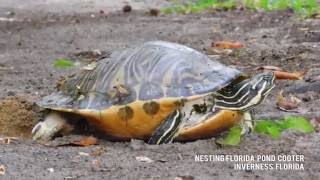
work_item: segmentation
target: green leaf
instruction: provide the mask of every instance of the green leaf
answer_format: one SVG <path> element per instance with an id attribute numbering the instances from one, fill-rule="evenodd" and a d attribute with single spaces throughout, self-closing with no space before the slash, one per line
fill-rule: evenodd
<path id="1" fill-rule="evenodd" d="M 61 58 L 60 59 L 56 59 L 53 63 L 53 66 L 56 68 L 67 68 L 75 66 L 75 63 L 67 59 Z"/>
<path id="2" fill-rule="evenodd" d="M 271 137 L 275 138 L 279 138 L 281 135 L 282 131 L 289 129 L 299 131 L 305 133 L 310 133 L 314 132 L 314 128 L 309 121 L 302 117 L 288 117 L 283 120 L 274 121 L 268 120 L 264 120 L 258 121 L 255 127 L 255 132 L 262 134 L 270 135 Z"/>
<path id="3" fill-rule="evenodd" d="M 258 121 L 256 125 L 254 130 L 258 133 L 263 134 L 269 135 L 274 138 L 279 138 L 281 134 L 282 129 L 276 122 L 269 120 L 260 120 L 262 121 Z"/>
<path id="4" fill-rule="evenodd" d="M 228 133 L 226 137 L 218 139 L 217 142 L 218 143 L 224 145 L 238 145 L 240 143 L 241 135 L 242 128 L 239 126 L 235 126 L 231 128 Z"/>
<path id="5" fill-rule="evenodd" d="M 309 121 L 308 121 L 303 117 L 294 117 L 290 116 L 290 117 L 285 118 L 281 125 L 284 129 L 290 129 L 299 131 L 305 133 L 310 133 L 314 132 L 314 128 Z"/>
<path id="6" fill-rule="evenodd" d="M 268 134 L 273 138 L 277 139 L 280 138 L 281 135 L 281 131 L 279 127 L 275 126 L 269 126 L 271 127 L 267 127 L 267 134 Z"/>

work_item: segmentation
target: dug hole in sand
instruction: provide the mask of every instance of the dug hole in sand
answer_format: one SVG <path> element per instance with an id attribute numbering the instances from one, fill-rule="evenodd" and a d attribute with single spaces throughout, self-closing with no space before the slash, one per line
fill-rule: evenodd
<path id="1" fill-rule="evenodd" d="M 35 111 L 36 105 L 26 100 L 26 98 L 24 97 L 9 96 L 0 101 L 0 135 L 14 137 L 18 137 L 23 139 L 30 138 L 31 136 L 31 131 L 33 126 L 34 126 L 38 119 L 37 114 Z"/>

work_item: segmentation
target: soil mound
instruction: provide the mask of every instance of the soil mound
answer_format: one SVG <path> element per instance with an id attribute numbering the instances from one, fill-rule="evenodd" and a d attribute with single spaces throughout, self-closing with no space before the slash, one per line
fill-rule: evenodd
<path id="1" fill-rule="evenodd" d="M 31 134 L 32 127 L 34 126 L 37 121 L 37 114 L 35 111 L 36 106 L 31 102 L 27 101 L 25 97 L 22 97 L 10 96 L 0 101 L 0 134 L 2 135 L 9 136 L 13 136 L 23 138 L 30 138 Z"/>

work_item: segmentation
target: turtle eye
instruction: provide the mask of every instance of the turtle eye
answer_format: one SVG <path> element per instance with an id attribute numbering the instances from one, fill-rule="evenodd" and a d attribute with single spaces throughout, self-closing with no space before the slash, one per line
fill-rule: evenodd
<path id="1" fill-rule="evenodd" d="M 265 74 L 263 74 L 263 80 L 266 81 L 270 82 L 273 81 L 274 77 L 274 73 L 273 72 L 269 72 Z"/>

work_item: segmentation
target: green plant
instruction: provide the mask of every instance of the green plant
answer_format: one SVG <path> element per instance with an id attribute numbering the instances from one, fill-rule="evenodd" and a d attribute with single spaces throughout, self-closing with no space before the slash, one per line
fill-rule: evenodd
<path id="1" fill-rule="evenodd" d="M 302 117 L 295 117 L 291 116 L 289 117 L 288 117 L 283 120 L 272 121 L 268 120 L 264 120 L 258 121 L 256 126 L 255 127 L 255 132 L 262 134 L 270 135 L 270 136 L 274 138 L 278 138 L 281 136 L 281 132 L 285 130 L 293 130 L 305 133 L 309 133 L 314 132 L 314 128 L 310 123 L 309 121 Z"/>
<path id="2" fill-rule="evenodd" d="M 166 14 L 175 13 L 197 13 L 210 8 L 219 9 L 226 9 L 226 10 L 235 8 L 236 6 L 236 0 L 199 0 L 195 2 L 189 2 L 185 4 L 178 4 L 168 8 L 162 9 L 162 12 Z"/>
<path id="3" fill-rule="evenodd" d="M 246 8 L 251 9 L 262 9 L 266 11 L 274 10 L 278 10 L 293 9 L 295 13 L 296 13 L 304 17 L 309 17 L 315 14 L 320 13 L 320 4 L 315 0 L 242 0 L 241 2 Z M 189 2 L 185 4 L 177 4 L 172 7 L 166 8 L 161 11 L 166 14 L 175 13 L 195 13 L 200 12 L 209 8 L 220 9 L 225 9 L 227 10 L 236 8 L 238 5 L 236 0 L 199 0 L 195 2 Z"/>
<path id="4" fill-rule="evenodd" d="M 269 0 L 260 0 L 259 6 L 263 9 L 268 10 L 269 10 L 269 4 L 270 6 Z"/>
<path id="5" fill-rule="evenodd" d="M 314 132 L 314 128 L 310 123 L 309 121 L 302 117 L 297 117 L 289 116 L 291 117 L 287 117 L 282 120 L 261 120 L 257 121 L 257 123 L 255 127 L 254 132 L 267 135 L 275 139 L 277 139 L 281 137 L 281 133 L 286 130 L 292 130 L 301 132 L 306 133 L 310 133 Z M 241 127 L 237 125 L 237 126 L 231 128 L 226 136 L 217 140 L 217 143 L 224 145 L 237 145 L 240 143 L 241 137 L 241 131 L 242 131 Z"/>
<path id="6" fill-rule="evenodd" d="M 310 16 L 314 15 L 315 14 L 320 13 L 320 6 L 318 2 L 316 1 L 318 0 L 305 0 L 307 1 L 303 1 L 304 3 L 304 4 L 302 3 L 303 9 L 302 9 L 304 14 L 309 17 Z"/>
<path id="7" fill-rule="evenodd" d="M 67 68 L 75 66 L 75 63 L 67 59 L 61 58 L 60 59 L 56 59 L 53 63 L 53 66 L 56 68 Z"/>
<path id="8" fill-rule="evenodd" d="M 240 142 L 241 138 L 241 134 L 242 128 L 239 126 L 235 126 L 231 128 L 228 133 L 226 137 L 218 139 L 217 142 L 218 144 L 227 145 L 238 145 Z"/>
<path id="9" fill-rule="evenodd" d="M 295 13 L 296 13 L 305 17 L 309 17 L 320 12 L 320 4 L 316 1 L 318 0 L 245 0 L 245 4 L 244 2 L 245 7 L 252 9 L 262 9 L 267 11 L 270 10 L 278 10 L 293 9 Z"/>

